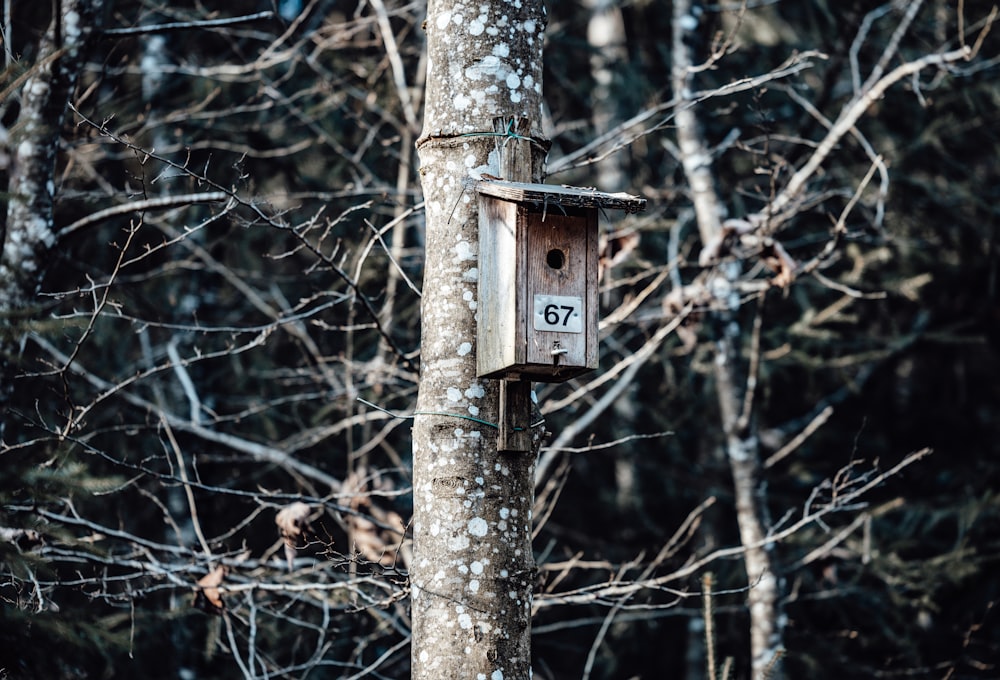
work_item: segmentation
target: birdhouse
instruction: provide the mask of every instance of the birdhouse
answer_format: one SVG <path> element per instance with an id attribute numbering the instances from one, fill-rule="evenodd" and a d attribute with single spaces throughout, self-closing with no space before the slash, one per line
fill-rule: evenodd
<path id="1" fill-rule="evenodd" d="M 607 193 L 583 188 L 482 179 L 475 184 L 479 205 L 479 279 L 477 372 L 479 377 L 542 382 L 562 382 L 598 367 L 598 209 L 618 209 L 633 213 L 644 209 L 646 200 L 623 193 Z"/>

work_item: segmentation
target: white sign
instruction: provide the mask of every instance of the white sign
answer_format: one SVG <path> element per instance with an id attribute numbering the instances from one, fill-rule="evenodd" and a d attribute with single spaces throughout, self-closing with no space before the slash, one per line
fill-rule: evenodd
<path id="1" fill-rule="evenodd" d="M 534 298 L 533 321 L 533 329 L 541 331 L 549 331 L 571 333 L 583 333 L 583 301 L 581 297 L 569 296 L 557 296 L 536 294 Z"/>

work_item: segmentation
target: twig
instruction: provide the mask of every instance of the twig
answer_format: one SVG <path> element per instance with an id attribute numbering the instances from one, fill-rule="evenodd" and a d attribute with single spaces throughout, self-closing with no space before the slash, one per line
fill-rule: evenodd
<path id="1" fill-rule="evenodd" d="M 567 482 L 571 467 L 565 458 L 542 489 L 536 493 L 533 510 L 534 524 L 532 531 L 532 540 L 536 539 L 542 531 L 555 509 Z M 546 560 L 540 557 L 538 563 L 544 565 L 540 568 L 544 569 Z M 536 487 L 542 479 L 536 475 Z M 548 587 L 554 587 L 554 581 L 549 581 Z"/>
<path id="2" fill-rule="evenodd" d="M 841 213 L 835 225 L 835 231 L 841 232 L 846 230 L 846 219 L 859 201 L 865 189 L 872 178 L 875 171 L 877 170 L 883 175 L 884 179 L 883 187 L 881 193 L 883 198 L 887 191 L 887 172 L 881 155 L 877 155 L 874 159 L 870 168 Z M 880 207 L 883 202 L 880 198 Z"/>
<path id="3" fill-rule="evenodd" d="M 646 579 L 667 559 L 674 554 L 686 538 L 690 537 L 699 520 L 702 513 L 715 502 L 715 498 L 709 498 L 692 511 L 671 538 L 658 553 L 656 557 L 645 566 L 638 578 L 642 580 Z M 622 597 L 614 604 L 606 615 L 591 647 L 581 680 L 588 680 L 599 648 L 603 641 L 611 624 L 635 593 L 629 593 Z M 613 578 L 613 582 L 622 582 L 628 570 L 638 562 L 637 557 L 634 562 L 623 564 Z"/>
<path id="4" fill-rule="evenodd" d="M 248 15 L 227 18 L 166 23 L 147 26 L 142 26 L 108 29 L 102 31 L 103 35 L 112 36 L 126 36 L 161 33 L 182 30 L 213 28 L 227 26 L 272 18 L 275 14 L 270 10 Z"/>
<path id="5" fill-rule="evenodd" d="M 413 208 L 403 215 L 393 220 L 380 230 L 373 225 L 369 220 L 365 219 L 364 222 L 372 231 L 375 237 L 382 246 L 385 253 L 391 263 L 410 289 L 419 297 L 423 296 L 419 289 L 408 276 L 394 257 L 392 251 L 385 242 L 382 236 L 383 233 L 401 222 L 404 216 L 411 214 L 417 208 Z"/>
<path id="6" fill-rule="evenodd" d="M 257 680 L 255 674 L 252 673 L 242 659 L 232 625 L 232 615 L 227 611 L 224 610 L 221 612 L 230 646 L 230 653 L 243 674 L 245 680 Z"/>
<path id="7" fill-rule="evenodd" d="M 832 549 L 843 541 L 860 526 L 869 521 L 871 517 L 870 513 L 866 512 L 858 515 L 849 525 L 841 530 L 822 545 L 814 549 L 798 561 L 790 568 L 790 572 L 796 571 L 800 568 L 826 556 Z"/>
<path id="8" fill-rule="evenodd" d="M 62 240 L 80 229 L 114 216 L 135 212 L 143 212 L 149 210 L 158 210 L 185 205 L 226 201 L 229 197 L 228 193 L 218 192 L 202 192 L 204 193 L 188 194 L 147 199 L 114 206 L 98 211 L 76 221 L 57 232 L 57 238 Z"/>
<path id="9" fill-rule="evenodd" d="M 636 141 L 646 135 L 667 125 L 675 117 L 671 115 L 647 129 L 627 137 L 624 133 L 663 112 L 681 105 L 681 100 L 674 98 L 641 112 L 594 139 L 582 147 L 548 164 L 547 171 L 550 176 L 571 169 L 593 164 Z M 714 89 L 695 92 L 691 96 L 688 104 L 697 104 L 719 96 L 727 96 L 758 88 L 766 83 L 792 76 L 813 66 L 810 58 L 825 59 L 827 56 L 817 51 L 807 51 L 793 55 L 781 65 L 767 74 L 739 79 Z M 602 148 L 609 142 L 613 142 L 613 147 L 607 151 L 579 162 L 578 160 Z"/>
<path id="10" fill-rule="evenodd" d="M 283 231 L 290 231 L 300 242 L 305 249 L 312 253 L 343 280 L 355 295 L 371 318 L 375 329 L 404 365 L 411 368 L 416 368 L 410 355 L 401 348 L 385 326 L 380 322 L 378 313 L 369 297 L 363 293 L 357 280 L 349 276 L 339 264 L 296 230 L 275 217 L 266 214 L 257 201 L 245 199 L 238 195 L 235 189 L 229 189 L 209 177 L 207 172 L 197 172 L 188 167 L 187 163 L 182 164 L 144 149 L 120 135 L 110 130 L 107 125 L 91 120 L 70 104 L 71 109 L 86 123 L 104 135 L 126 148 L 154 159 L 190 177 L 219 191 L 228 197 L 230 208 L 236 204 L 246 208 L 258 217 L 264 224 Z"/>
<path id="11" fill-rule="evenodd" d="M 619 380 L 619 384 L 611 388 L 600 402 L 600 408 L 593 408 L 589 410 L 587 415 L 574 421 L 571 427 L 564 430 L 550 448 L 540 455 L 536 469 L 535 481 L 543 480 L 548 469 L 554 462 L 561 448 L 603 411 L 614 397 L 607 394 L 617 395 L 628 386 L 638 369 L 649 359 L 670 333 L 674 332 L 692 310 L 690 304 L 669 323 L 663 326 L 636 352 L 616 363 L 614 367 L 586 385 L 576 390 L 566 398 L 541 409 L 543 415 L 553 412 L 571 403 L 593 389 L 614 378 L 620 373 L 625 373 Z"/>
<path id="12" fill-rule="evenodd" d="M 177 377 L 188 400 L 190 421 L 194 424 L 201 424 L 201 402 L 194 384 L 185 367 L 186 363 L 180 356 L 177 350 L 178 337 L 174 335 L 166 348 L 174 372 Z"/>
<path id="13" fill-rule="evenodd" d="M 406 122 L 411 131 L 415 131 L 419 128 L 409 89 L 406 82 L 406 73 L 383 0 L 369 0 L 372 7 L 375 11 L 382 40 L 389 60 L 398 97 L 402 106 Z"/>
<path id="14" fill-rule="evenodd" d="M 659 272 L 652 282 L 647 285 L 637 294 L 626 300 L 606 317 L 601 319 L 599 323 L 599 330 L 603 330 L 609 327 L 622 322 L 630 316 L 662 283 L 668 275 L 670 270 L 677 270 L 674 262 L 670 267 Z"/>
<path id="15" fill-rule="evenodd" d="M 4 46 L 4 65 L 5 69 L 11 67 L 15 60 L 12 46 L 13 34 L 13 30 L 11 18 L 12 0 L 3 0 L 3 16 L 2 25 L 0 25 L 0 36 L 3 40 Z M 4 96 L 0 95 L 0 100 L 6 100 Z"/>
<path id="16" fill-rule="evenodd" d="M 576 453 L 590 452 L 612 448 L 632 441 L 645 439 L 660 438 L 674 435 L 674 431 L 666 431 L 652 434 L 636 434 L 627 436 L 608 442 L 590 445 L 583 447 L 562 447 L 557 449 L 559 452 Z M 545 451 L 556 450 L 554 447 L 546 446 L 541 449 Z"/>
<path id="17" fill-rule="evenodd" d="M 160 421 L 167 436 L 178 466 L 179 474 L 188 504 L 192 526 L 206 557 L 211 557 L 212 553 L 201 527 L 200 520 L 192 489 L 190 485 L 183 454 L 170 426 L 165 417 L 161 414 Z"/>
<path id="18" fill-rule="evenodd" d="M 905 14 L 893 33 L 879 60 L 866 81 L 855 96 L 859 96 L 875 84 L 882 76 L 887 65 L 895 55 L 902 39 L 923 4 L 923 0 L 909 0 Z"/>
<path id="19" fill-rule="evenodd" d="M 769 457 L 763 464 L 764 469 L 768 469 L 782 460 L 793 452 L 805 442 L 812 434 L 826 423 L 832 415 L 834 411 L 833 406 L 828 406 L 808 423 L 804 429 L 800 432 L 790 441 Z"/>
<path id="20" fill-rule="evenodd" d="M 697 559 L 691 560 L 682 567 L 669 574 L 645 580 L 638 580 L 627 583 L 603 583 L 586 586 L 553 596 L 541 595 L 536 599 L 536 608 L 543 608 L 560 604 L 594 603 L 595 598 L 616 597 L 646 589 L 660 589 L 664 584 L 677 581 L 698 572 L 707 565 L 718 560 L 741 556 L 749 550 L 756 549 L 780 542 L 809 525 L 821 520 L 828 515 L 845 510 L 862 496 L 911 465 L 921 460 L 933 452 L 929 447 L 909 454 L 890 469 L 871 476 L 839 498 L 837 504 L 828 504 L 810 510 L 797 520 L 779 531 L 772 533 L 752 544 L 717 549 Z"/>
<path id="21" fill-rule="evenodd" d="M 704 575 L 702 579 L 703 601 L 703 619 L 705 627 L 706 659 L 708 680 L 718 680 L 716 668 L 716 657 L 713 605 L 712 596 L 713 576 L 710 571 Z"/>
<path id="22" fill-rule="evenodd" d="M 755 216 L 758 223 L 766 223 L 768 217 L 781 214 L 783 210 L 799 197 L 806 185 L 840 141 L 875 102 L 881 98 L 889 87 L 899 81 L 930 66 L 941 66 L 967 58 L 971 51 L 968 46 L 943 53 L 933 54 L 902 64 L 881 78 L 843 110 L 831 129 L 804 165 L 794 173 L 783 190 L 770 202 L 766 208 Z M 774 217 L 769 226 L 773 227 Z"/>
<path id="23" fill-rule="evenodd" d="M 211 441 L 244 453 L 257 461 L 270 463 L 329 487 L 334 492 L 339 491 L 341 486 L 340 480 L 312 466 L 297 460 L 285 451 L 240 437 L 195 424 L 169 413 L 162 414 L 173 428 L 190 433 L 207 441 Z M 79 409 L 79 415 L 71 420 L 70 424 L 78 422 L 98 403 L 119 392 L 126 401 L 141 409 L 155 412 L 159 410 L 155 404 L 126 391 L 127 387 L 139 380 L 165 368 L 161 366 L 144 371 L 114 384 L 104 380 L 84 369 L 76 363 L 72 363 L 69 369 L 103 391 L 91 404 Z M 217 353 L 209 353 L 198 356 L 199 360 L 230 355 L 241 352 L 256 346 L 263 342 L 265 335 L 259 335 L 246 346 L 226 348 Z M 31 339 L 57 360 L 64 363 L 66 356 L 44 338 L 32 333 Z M 371 414 L 376 419 L 382 414 Z M 72 430 L 68 424 L 66 431 Z"/>
<path id="24" fill-rule="evenodd" d="M 635 361 L 645 361 L 662 343 L 668 335 L 676 330 L 687 318 L 694 308 L 694 304 L 688 303 L 669 323 L 661 327 L 657 331 L 639 350 L 620 361 L 607 371 L 602 373 L 598 377 L 577 389 L 565 398 L 544 404 L 541 409 L 542 413 L 546 415 L 561 410 L 615 377 Z"/>
<path id="25" fill-rule="evenodd" d="M 749 362 L 742 409 L 736 424 L 737 431 L 746 432 L 749 426 L 752 415 L 754 398 L 759 375 L 761 334 L 763 322 L 763 309 L 766 297 L 761 295 L 758 302 L 757 313 L 754 318 L 751 337 L 751 346 L 749 350 Z"/>
<path id="26" fill-rule="evenodd" d="M 856 95 L 861 92 L 861 80 L 859 60 L 858 56 L 870 32 L 872 25 L 879 19 L 893 10 L 893 2 L 888 2 L 868 12 L 863 19 L 849 49 L 848 55 L 850 66 L 853 89 Z"/>
<path id="27" fill-rule="evenodd" d="M 964 16 L 965 4 L 964 0 L 958 0 L 957 11 L 957 31 L 960 47 L 966 47 L 965 36 L 965 18 Z"/>
<path id="28" fill-rule="evenodd" d="M 68 48 L 63 47 L 48 54 L 43 57 L 15 79 L 8 85 L 0 91 L 0 102 L 6 102 L 11 94 L 21 86 L 28 78 L 32 77 L 35 73 L 51 64 L 62 57 L 68 52 Z M 10 49 L 10 43 L 5 41 L 5 48 Z M 10 27 L 9 22 L 5 26 Z"/>
<path id="29" fill-rule="evenodd" d="M 861 299 L 886 299 L 887 293 L 881 291 L 870 293 L 865 293 L 833 280 L 827 277 L 817 270 L 811 273 L 822 285 L 854 298 Z"/>
<path id="30" fill-rule="evenodd" d="M 850 133 L 860 145 L 880 174 L 880 184 L 879 195 L 875 210 L 874 225 L 880 228 L 883 224 L 885 208 L 885 201 L 889 191 L 890 183 L 890 176 L 883 157 L 877 153 L 874 147 L 857 127 L 852 127 Z M 782 88 L 788 96 L 829 130 L 834 124 L 820 112 L 814 105 L 791 88 Z M 866 186 L 871 178 L 871 169 L 867 178 L 862 184 Z M 855 195 L 860 196 L 860 192 L 856 190 Z M 918 77 L 919 73 L 913 73 L 914 77 Z"/>
<path id="31" fill-rule="evenodd" d="M 111 289 L 110 285 L 121 271 L 124 257 L 139 227 L 134 224 L 129 227 L 124 245 L 120 247 L 119 255 L 109 277 L 108 284 L 102 292 L 100 299 L 95 306 L 84 332 L 74 345 L 73 349 L 57 373 L 65 375 L 66 371 L 75 360 L 84 344 L 93 331 L 99 317 L 107 304 Z M 96 289 L 93 295 L 96 299 Z M 72 420 L 67 423 L 68 428 Z"/>
<path id="32" fill-rule="evenodd" d="M 405 637 L 396 644 L 392 646 L 376 659 L 370 663 L 360 672 L 345 678 L 345 680 L 358 680 L 374 673 L 376 669 L 395 654 L 410 645 L 411 641 L 411 637 Z"/>

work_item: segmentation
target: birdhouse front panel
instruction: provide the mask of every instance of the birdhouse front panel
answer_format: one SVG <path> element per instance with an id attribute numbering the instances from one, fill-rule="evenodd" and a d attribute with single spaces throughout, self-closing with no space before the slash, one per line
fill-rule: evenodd
<path id="1" fill-rule="evenodd" d="M 525 363 L 533 369 L 529 373 L 542 374 L 549 380 L 564 380 L 597 367 L 598 355 L 596 338 L 597 310 L 596 271 L 592 271 L 597 261 L 597 228 L 596 209 L 565 209 L 557 207 L 546 210 L 529 209 L 525 211 L 526 229 L 525 247 L 526 279 L 525 311 L 527 318 Z"/>

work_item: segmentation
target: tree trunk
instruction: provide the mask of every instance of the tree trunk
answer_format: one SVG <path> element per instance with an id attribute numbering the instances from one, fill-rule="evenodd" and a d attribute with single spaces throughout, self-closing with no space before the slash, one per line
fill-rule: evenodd
<path id="1" fill-rule="evenodd" d="M 609 132 L 620 120 L 618 99 L 614 94 L 621 84 L 615 82 L 615 73 L 621 71 L 626 65 L 628 56 L 624 20 L 616 0 L 584 0 L 584 5 L 591 14 L 588 21 L 587 38 L 591 52 L 590 69 L 594 82 L 594 89 L 591 95 L 592 117 L 595 135 L 600 136 Z M 609 155 L 596 164 L 597 176 L 597 185 L 601 190 L 611 192 L 623 191 L 627 184 L 624 163 L 625 155 L 622 150 Z"/>
<path id="2" fill-rule="evenodd" d="M 741 274 L 739 260 L 718 265 L 709 288 L 717 298 L 711 325 L 715 334 L 714 374 L 726 454 L 732 474 L 737 518 L 749 588 L 747 597 L 750 617 L 751 657 L 754 680 L 777 677 L 774 661 L 782 646 L 781 616 L 779 606 L 779 583 L 774 570 L 772 546 L 765 543 L 767 520 L 766 506 L 760 474 L 759 448 L 750 413 L 744 413 L 745 394 L 751 382 L 738 379 L 743 374 L 741 356 L 742 333 L 738 316 L 741 300 L 735 286 Z M 673 23 L 673 87 L 678 101 L 675 120 L 681 161 L 687 178 L 702 243 L 707 246 L 719 237 L 725 209 L 717 193 L 712 167 L 712 157 L 699 124 L 695 103 L 691 98 L 693 65 L 692 48 L 700 18 L 704 11 L 697 0 L 675 0 Z"/>
<path id="3" fill-rule="evenodd" d="M 6 222 L 0 229 L 2 248 L 0 255 L 0 413 L 5 413 L 12 388 L 13 369 L 21 352 L 24 335 L 22 323 L 32 313 L 35 297 L 56 240 L 54 221 L 55 162 L 65 113 L 87 52 L 86 48 L 100 10 L 101 0 L 65 0 L 57 5 L 51 24 L 41 40 L 35 61 L 20 92 L 20 109 L 16 123 L 11 126 L 11 154 Z M 0 439 L 3 435 L 3 422 L 0 418 Z"/>
<path id="4" fill-rule="evenodd" d="M 417 145 L 426 207 L 425 263 L 422 303 L 421 378 L 413 432 L 414 558 L 411 570 L 412 602 L 412 679 L 437 680 L 441 678 L 524 679 L 530 677 L 530 618 L 534 568 L 531 538 L 534 455 L 497 451 L 498 420 L 498 383 L 476 378 L 476 329 L 478 224 L 475 193 L 464 186 L 471 174 L 501 174 L 501 152 L 531 136 L 529 178 L 539 180 L 542 158 L 540 141 L 542 53 L 545 13 L 539 0 L 526 0 L 518 7 L 502 2 L 468 5 L 452 0 L 431 0 L 426 21 L 428 65 L 424 128 Z M 494 117 L 529 119 L 531 128 L 512 134 L 493 132 Z"/>

